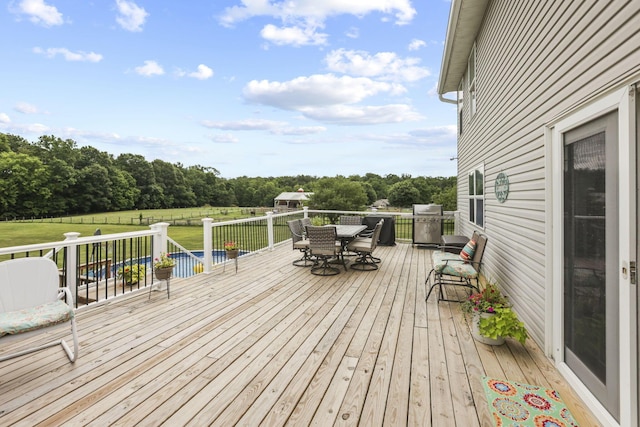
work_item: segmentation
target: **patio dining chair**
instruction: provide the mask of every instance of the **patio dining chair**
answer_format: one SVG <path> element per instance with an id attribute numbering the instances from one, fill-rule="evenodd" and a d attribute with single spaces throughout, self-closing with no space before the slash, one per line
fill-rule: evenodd
<path id="1" fill-rule="evenodd" d="M 301 267 L 307 267 L 312 265 L 313 263 L 309 253 L 309 243 L 304 234 L 301 220 L 298 219 L 287 221 L 287 224 L 290 229 L 293 249 L 302 252 L 302 257 L 292 262 L 293 265 Z"/>
<path id="2" fill-rule="evenodd" d="M 342 253 L 342 245 L 337 239 L 336 228 L 332 226 L 307 226 L 306 232 L 309 242 L 309 251 L 311 256 L 315 258 L 315 263 L 311 268 L 311 273 L 313 274 L 325 276 L 338 274 L 340 269 L 330 264 L 330 259 L 335 259 L 340 260 L 346 272 L 347 268 Z"/>
<path id="3" fill-rule="evenodd" d="M 365 237 L 359 237 L 350 242 L 347 246 L 347 250 L 357 253 L 357 257 L 350 268 L 365 271 L 377 270 L 380 259 L 375 257 L 372 255 L 376 248 L 381 230 L 384 223 L 384 219 L 381 219 L 374 228 L 372 236 L 367 238 Z"/>
<path id="4" fill-rule="evenodd" d="M 362 217 L 353 215 L 341 215 L 339 218 L 339 224 L 342 225 L 362 225 Z"/>
<path id="5" fill-rule="evenodd" d="M 444 293 L 443 286 L 461 287 L 465 288 L 470 292 L 474 290 L 479 293 L 479 279 L 483 256 L 487 242 L 487 236 L 474 232 L 473 236 L 458 255 L 442 250 L 432 252 L 432 258 L 433 268 L 429 273 L 425 282 L 425 286 L 429 286 L 432 277 L 433 281 L 430 286 L 426 298 L 428 300 L 434 288 L 438 287 L 438 301 L 462 302 L 463 300 L 447 298 Z"/>

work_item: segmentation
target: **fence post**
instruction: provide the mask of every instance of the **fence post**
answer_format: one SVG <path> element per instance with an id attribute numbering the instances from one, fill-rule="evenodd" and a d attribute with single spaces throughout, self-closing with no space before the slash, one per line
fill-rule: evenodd
<path id="1" fill-rule="evenodd" d="M 268 248 L 271 250 L 275 249 L 274 248 L 274 239 L 273 218 L 273 211 L 268 211 L 270 212 L 266 212 L 267 217 L 267 221 L 268 243 Z"/>
<path id="2" fill-rule="evenodd" d="M 168 226 L 171 224 L 164 222 L 161 222 L 150 225 L 150 229 L 154 232 L 153 237 L 153 252 L 150 266 L 153 277 L 155 279 L 154 269 L 153 264 L 156 258 L 160 258 L 162 252 L 166 252 L 168 247 Z M 157 283 L 157 289 L 162 290 L 166 289 L 166 280 L 162 280 Z M 152 287 L 153 285 L 153 279 L 152 281 Z"/>
<path id="3" fill-rule="evenodd" d="M 74 302 L 77 308 L 77 246 L 72 242 L 77 240 L 81 233 L 77 232 L 68 232 L 64 234 L 65 238 L 65 242 L 70 242 L 65 246 L 67 247 L 66 272 L 66 285 L 70 290 L 73 296 Z"/>
<path id="4" fill-rule="evenodd" d="M 309 208 L 306 206 L 304 206 L 303 209 L 303 218 L 308 218 L 308 212 Z"/>
<path id="5" fill-rule="evenodd" d="M 203 272 L 207 274 L 211 273 L 212 269 L 213 261 L 213 257 L 212 253 L 213 249 L 212 244 L 212 226 L 213 218 L 204 218 L 201 220 L 203 223 L 203 235 L 204 263 L 204 267 Z"/>

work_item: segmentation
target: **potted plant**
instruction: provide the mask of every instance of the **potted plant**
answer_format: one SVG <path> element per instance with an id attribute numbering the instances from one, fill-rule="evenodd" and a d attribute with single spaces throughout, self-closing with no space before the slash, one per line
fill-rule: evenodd
<path id="1" fill-rule="evenodd" d="M 237 242 L 233 241 L 228 241 L 224 243 L 224 247 L 226 256 L 230 259 L 234 259 L 238 257 L 239 251 L 239 246 Z"/>
<path id="2" fill-rule="evenodd" d="M 124 280 L 125 284 L 130 285 L 134 285 L 138 283 L 144 279 L 146 272 L 145 266 L 140 264 L 130 264 L 120 267 L 117 271 L 117 275 L 118 279 Z"/>
<path id="3" fill-rule="evenodd" d="M 176 265 L 176 261 L 170 257 L 170 254 L 165 253 L 161 253 L 159 258 L 154 258 L 154 271 L 155 275 L 158 280 L 165 280 L 171 277 L 172 272 L 175 265 Z"/>
<path id="4" fill-rule="evenodd" d="M 524 344 L 528 335 L 525 327 L 511 307 L 506 296 L 501 293 L 496 284 L 489 282 L 481 292 L 472 294 L 468 299 L 461 304 L 461 307 L 466 316 L 471 315 L 472 319 L 472 334 L 475 339 L 486 344 L 496 345 L 500 345 L 504 343 L 504 338 L 511 337 Z"/>

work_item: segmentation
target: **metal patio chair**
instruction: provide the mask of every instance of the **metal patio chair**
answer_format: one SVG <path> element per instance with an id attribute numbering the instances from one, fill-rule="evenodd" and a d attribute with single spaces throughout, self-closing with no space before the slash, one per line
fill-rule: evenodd
<path id="1" fill-rule="evenodd" d="M 3 361 L 58 345 L 61 345 L 70 361 L 75 363 L 78 353 L 78 341 L 73 304 L 73 296 L 68 287 L 61 288 L 57 265 L 51 259 L 40 257 L 31 257 L 9 260 L 0 263 L 0 348 L 4 348 L 8 342 L 40 334 L 46 338 L 51 336 L 51 328 L 64 324 L 69 324 L 73 338 L 73 351 L 63 339 L 58 339 L 24 350 L 9 354 L 0 354 L 0 361 Z"/>
<path id="2" fill-rule="evenodd" d="M 347 271 L 346 264 L 342 255 L 342 248 L 341 244 L 337 239 L 336 228 L 332 226 L 307 226 L 306 231 L 309 242 L 309 247 L 310 255 L 315 258 L 316 263 L 311 268 L 312 274 L 321 275 L 325 276 L 339 274 L 338 268 L 330 264 L 330 260 L 336 258 L 343 264 L 345 271 Z"/>
<path id="3" fill-rule="evenodd" d="M 472 256 L 467 260 L 463 259 L 461 255 L 448 252 L 442 250 L 432 252 L 432 258 L 433 268 L 429 273 L 425 282 L 425 286 L 429 286 L 430 280 L 433 276 L 433 282 L 430 286 L 426 298 L 428 300 L 434 288 L 438 287 L 438 301 L 462 302 L 461 300 L 446 298 L 443 291 L 443 286 L 454 286 L 463 287 L 470 291 L 479 292 L 479 279 L 483 256 L 488 238 L 484 235 L 475 232 L 470 242 L 475 242 L 475 249 Z M 464 248 L 460 253 L 468 249 Z"/>
<path id="4" fill-rule="evenodd" d="M 341 215 L 339 218 L 339 224 L 344 225 L 362 225 L 362 217 L 353 215 Z"/>
<path id="5" fill-rule="evenodd" d="M 376 248 L 381 230 L 384 223 L 384 219 L 381 219 L 374 228 L 372 236 L 367 238 L 365 237 L 359 237 L 350 242 L 347 246 L 348 250 L 356 253 L 357 257 L 351 267 L 351 268 L 363 271 L 378 270 L 378 263 L 380 263 L 380 259 L 372 256 L 372 255 Z"/>
<path id="6" fill-rule="evenodd" d="M 309 253 L 309 243 L 304 234 L 304 230 L 300 219 L 293 220 L 287 221 L 291 234 L 292 243 L 293 249 L 302 252 L 302 257 L 292 262 L 293 265 L 301 267 L 307 267 L 312 265 L 313 263 Z"/>

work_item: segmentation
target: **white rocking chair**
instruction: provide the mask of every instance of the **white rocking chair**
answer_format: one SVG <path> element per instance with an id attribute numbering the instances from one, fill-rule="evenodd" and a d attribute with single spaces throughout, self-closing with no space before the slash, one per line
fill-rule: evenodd
<path id="1" fill-rule="evenodd" d="M 11 354 L 0 354 L 0 362 L 57 345 L 62 346 L 71 362 L 75 362 L 78 354 L 78 342 L 73 304 L 73 297 L 69 289 L 59 287 L 59 275 L 57 266 L 51 259 L 39 257 L 29 257 L 0 262 L 0 348 L 5 348 L 8 342 L 31 335 L 44 333 L 48 328 L 66 323 L 70 324 L 74 342 L 73 351 L 63 339 L 61 339 Z"/>

